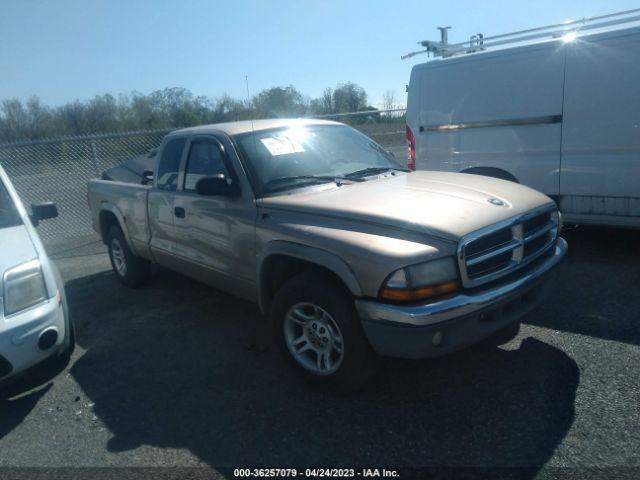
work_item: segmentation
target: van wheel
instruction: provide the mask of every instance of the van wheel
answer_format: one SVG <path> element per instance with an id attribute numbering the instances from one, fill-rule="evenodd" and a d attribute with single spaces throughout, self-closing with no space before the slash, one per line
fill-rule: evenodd
<path id="1" fill-rule="evenodd" d="M 112 267 L 119 281 L 125 285 L 134 288 L 139 286 L 146 282 L 150 275 L 150 262 L 144 259 L 135 256 L 129 248 L 123 233 L 121 229 L 117 226 L 113 226 L 108 230 L 107 241 L 108 251 Z"/>
<path id="2" fill-rule="evenodd" d="M 353 296 L 340 284 L 326 275 L 312 272 L 306 272 L 289 279 L 277 293 L 272 304 L 270 314 L 279 350 L 293 367 L 309 381 L 320 386 L 340 390 L 354 390 L 362 386 L 375 372 L 379 359 L 373 351 L 364 335 L 355 309 Z"/>

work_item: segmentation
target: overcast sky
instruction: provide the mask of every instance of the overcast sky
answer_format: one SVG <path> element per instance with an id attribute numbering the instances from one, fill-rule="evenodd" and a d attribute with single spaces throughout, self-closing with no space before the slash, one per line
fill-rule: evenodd
<path id="1" fill-rule="evenodd" d="M 293 85 L 308 96 L 317 97 L 324 88 L 346 81 L 356 82 L 366 89 L 371 103 L 378 104 L 385 90 L 394 90 L 400 103 L 405 101 L 404 90 L 412 65 L 427 60 L 423 55 L 401 62 L 400 55 L 417 48 L 416 41 L 440 38 L 436 26 L 451 25 L 450 41 L 461 41 L 475 33 L 494 34 L 638 7 L 638 1 L 613 0 L 445 1 L 415 0 L 390 1 L 368 0 L 242 0 L 224 1 L 202 0 L 161 1 L 145 0 L 0 0 L 0 99 L 16 97 L 23 100 L 35 94 L 51 106 L 104 93 L 128 93 L 135 90 L 145 93 L 165 87 L 185 87 L 197 94 L 215 97 L 225 93 L 238 97 L 246 97 L 245 74 L 249 79 L 251 94 L 272 86 Z"/>

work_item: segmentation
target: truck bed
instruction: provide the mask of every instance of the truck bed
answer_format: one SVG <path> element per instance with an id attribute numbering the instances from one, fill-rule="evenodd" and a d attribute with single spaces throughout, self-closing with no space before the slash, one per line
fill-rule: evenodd
<path id="1" fill-rule="evenodd" d="M 108 232 L 101 230 L 101 222 L 105 222 L 108 217 L 112 215 L 119 219 L 124 231 L 125 236 L 134 252 L 141 257 L 150 258 L 149 246 L 150 238 L 147 204 L 150 186 L 109 180 L 100 180 L 96 179 L 88 181 L 88 201 L 91 212 L 92 222 L 94 230 L 104 235 Z"/>

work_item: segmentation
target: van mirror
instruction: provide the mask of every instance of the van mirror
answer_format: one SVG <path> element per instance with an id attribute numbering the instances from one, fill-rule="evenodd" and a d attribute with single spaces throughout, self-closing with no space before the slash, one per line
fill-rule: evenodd
<path id="1" fill-rule="evenodd" d="M 42 202 L 40 203 L 36 203 L 31 205 L 32 214 L 30 218 L 34 226 L 37 226 L 40 220 L 55 218 L 58 216 L 58 211 L 56 205 L 52 202 Z"/>
<path id="2" fill-rule="evenodd" d="M 196 192 L 201 195 L 208 196 L 221 196 L 234 197 L 240 195 L 240 190 L 231 178 L 227 177 L 222 173 L 216 175 L 203 177 L 196 184 Z"/>

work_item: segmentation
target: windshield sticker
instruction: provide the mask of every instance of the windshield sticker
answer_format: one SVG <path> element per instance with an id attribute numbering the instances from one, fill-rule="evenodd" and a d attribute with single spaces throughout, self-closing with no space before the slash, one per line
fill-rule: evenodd
<path id="1" fill-rule="evenodd" d="M 287 137 L 269 137 L 260 139 L 260 140 L 272 156 L 276 156 L 297 153 L 305 152 L 304 148 L 297 142 Z"/>

